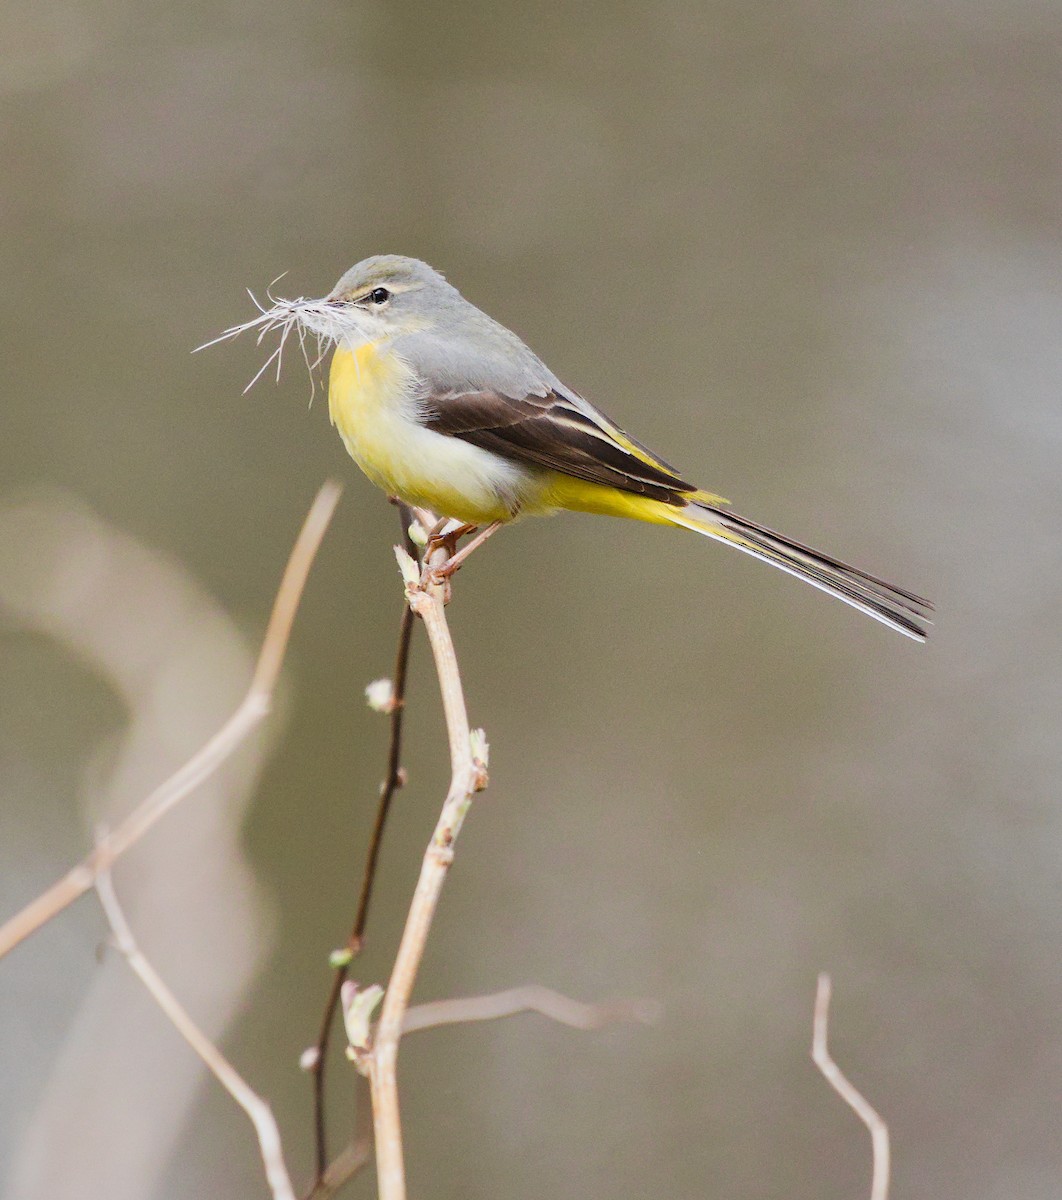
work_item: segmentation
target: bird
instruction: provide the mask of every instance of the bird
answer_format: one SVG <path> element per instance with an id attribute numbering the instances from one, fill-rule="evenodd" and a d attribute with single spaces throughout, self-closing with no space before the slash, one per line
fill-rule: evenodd
<path id="1" fill-rule="evenodd" d="M 803 580 L 916 641 L 924 641 L 933 607 L 930 601 L 736 513 L 720 495 L 700 489 L 557 376 L 519 336 L 468 301 L 442 274 L 418 258 L 376 254 L 357 263 L 320 299 L 277 300 L 256 319 L 226 331 L 223 339 L 256 325 L 265 330 L 282 327 L 281 345 L 293 325 L 316 334 L 325 347 L 334 346 L 328 389 L 329 415 L 349 453 L 367 477 L 390 496 L 461 524 L 459 532 L 480 534 L 457 554 L 459 559 L 499 528 L 521 518 L 565 510 L 627 518 L 691 531 L 731 546 Z"/>

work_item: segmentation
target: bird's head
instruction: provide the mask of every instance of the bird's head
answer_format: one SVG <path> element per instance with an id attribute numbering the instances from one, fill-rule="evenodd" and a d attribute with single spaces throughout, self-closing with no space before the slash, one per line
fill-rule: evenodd
<path id="1" fill-rule="evenodd" d="M 260 313 L 250 321 L 234 326 L 197 349 L 202 349 L 257 328 L 260 342 L 270 333 L 279 330 L 281 341 L 248 386 L 248 390 L 274 361 L 278 379 L 285 342 L 292 331 L 296 331 L 312 375 L 332 345 L 354 347 L 364 343 L 433 329 L 457 309 L 472 309 L 439 272 L 420 260 L 396 255 L 378 255 L 363 260 L 345 272 L 326 297 L 289 299 L 275 296 L 269 288 L 265 293 L 272 306 L 268 308 L 250 294 Z M 317 359 L 311 363 L 306 344 L 306 333 L 317 337 Z"/>
<path id="2" fill-rule="evenodd" d="M 328 310 L 321 323 L 330 327 L 321 331 L 334 340 L 373 340 L 432 328 L 444 312 L 463 302 L 459 294 L 439 272 L 420 260 L 401 256 L 383 255 L 365 259 L 348 270 L 319 305 Z M 318 312 L 316 307 L 307 315 L 312 328 Z M 337 337 L 335 332 L 347 329 L 351 332 Z"/>

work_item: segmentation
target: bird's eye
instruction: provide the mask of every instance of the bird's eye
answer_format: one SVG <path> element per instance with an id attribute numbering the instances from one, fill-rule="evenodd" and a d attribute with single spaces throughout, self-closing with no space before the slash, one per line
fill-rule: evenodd
<path id="1" fill-rule="evenodd" d="M 375 288 L 369 295 L 368 299 L 374 304 L 381 305 L 387 302 L 391 298 L 391 294 L 386 288 Z"/>

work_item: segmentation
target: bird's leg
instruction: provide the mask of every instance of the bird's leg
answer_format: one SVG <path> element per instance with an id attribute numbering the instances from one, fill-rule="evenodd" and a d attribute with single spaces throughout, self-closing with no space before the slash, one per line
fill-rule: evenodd
<path id="1" fill-rule="evenodd" d="M 476 533 L 477 525 L 457 522 L 449 518 L 443 518 L 430 526 L 421 558 L 422 564 L 422 585 L 442 586 L 442 598 L 444 605 L 449 603 L 452 597 L 449 573 L 443 573 L 448 562 L 456 556 L 456 547 L 458 539 L 468 533 Z"/>
<path id="2" fill-rule="evenodd" d="M 454 574 L 463 564 L 471 554 L 485 542 L 505 523 L 501 521 L 495 521 L 481 529 L 465 546 L 458 550 L 453 552 L 445 563 L 431 570 L 433 581 L 438 582 L 444 581 Z M 467 526 L 459 531 L 455 531 L 457 537 L 466 532 L 472 532 L 476 530 L 477 526 Z"/>
<path id="3" fill-rule="evenodd" d="M 429 532 L 424 551 L 424 561 L 428 561 L 434 551 L 440 548 L 446 549 L 448 557 L 452 559 L 456 552 L 457 541 L 462 537 L 468 534 L 475 533 L 479 526 L 472 524 L 461 524 L 454 526 L 449 518 L 444 518 L 436 523 Z"/>

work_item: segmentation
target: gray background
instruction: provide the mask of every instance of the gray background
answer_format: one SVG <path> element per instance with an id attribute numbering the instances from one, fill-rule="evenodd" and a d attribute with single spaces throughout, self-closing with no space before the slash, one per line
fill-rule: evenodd
<path id="1" fill-rule="evenodd" d="M 403 1046 L 401 1080 L 414 1196 L 848 1198 L 868 1188 L 867 1137 L 807 1061 L 815 972 L 835 974 L 834 1053 L 892 1124 L 896 1197 L 1046 1200 L 1060 1190 L 1060 589 L 1062 12 L 1046 3 L 652 3 L 554 6 L 335 3 L 15 3 L 0 12 L 0 396 L 0 505 L 57 488 L 185 571 L 254 646 L 298 520 L 326 473 L 349 482 L 296 626 L 276 735 L 238 834 L 263 916 L 253 978 L 223 1036 L 224 1047 L 274 1104 L 298 1178 L 308 1169 L 309 1092 L 295 1060 L 313 1036 L 327 982 L 326 953 L 345 936 L 384 752 L 385 724 L 362 705 L 361 686 L 389 670 L 400 595 L 391 555 L 395 513 L 351 465 L 293 356 L 281 382 L 240 393 L 263 357 L 248 339 L 190 358 L 189 349 L 252 310 L 244 292 L 290 270 L 279 291 L 319 295 L 357 258 L 383 251 L 424 256 L 634 433 L 745 512 L 934 597 L 941 619 L 923 649 L 736 553 L 658 529 L 571 516 L 502 534 L 461 574 L 451 614 L 472 712 L 492 741 L 492 788 L 470 816 L 417 990 L 424 999 L 539 981 L 583 998 L 648 994 L 664 1005 L 659 1025 L 580 1035 L 533 1018 L 419 1037 Z M 10 616 L 0 628 L 0 730 L 5 916 L 86 846 L 82 771 L 123 729 L 128 707 L 78 656 Z M 0 1163 L 13 1163 L 95 978 L 103 924 L 89 899 L 0 966 Z M 424 646 L 412 670 L 406 789 L 387 844 L 362 980 L 383 980 L 447 774 L 440 714 Z M 263 1196 L 260 1168 L 243 1117 L 204 1080 L 140 1196 Z M 172 1035 L 133 988 L 149 1037 L 96 1048 L 118 1060 Z M 168 912 L 189 941 L 229 920 L 223 903 L 188 928 L 178 893 Z M 77 1150 L 89 1180 L 124 1148 L 102 1137 Z M 179 975 L 184 945 L 151 946 L 163 975 Z M 345 1067 L 336 1060 L 336 1141 L 349 1112 Z M 181 729 L 191 749 L 239 692 L 239 671 L 203 730 Z M 106 1087 L 75 1117 L 78 1128 L 109 1103 Z"/>

